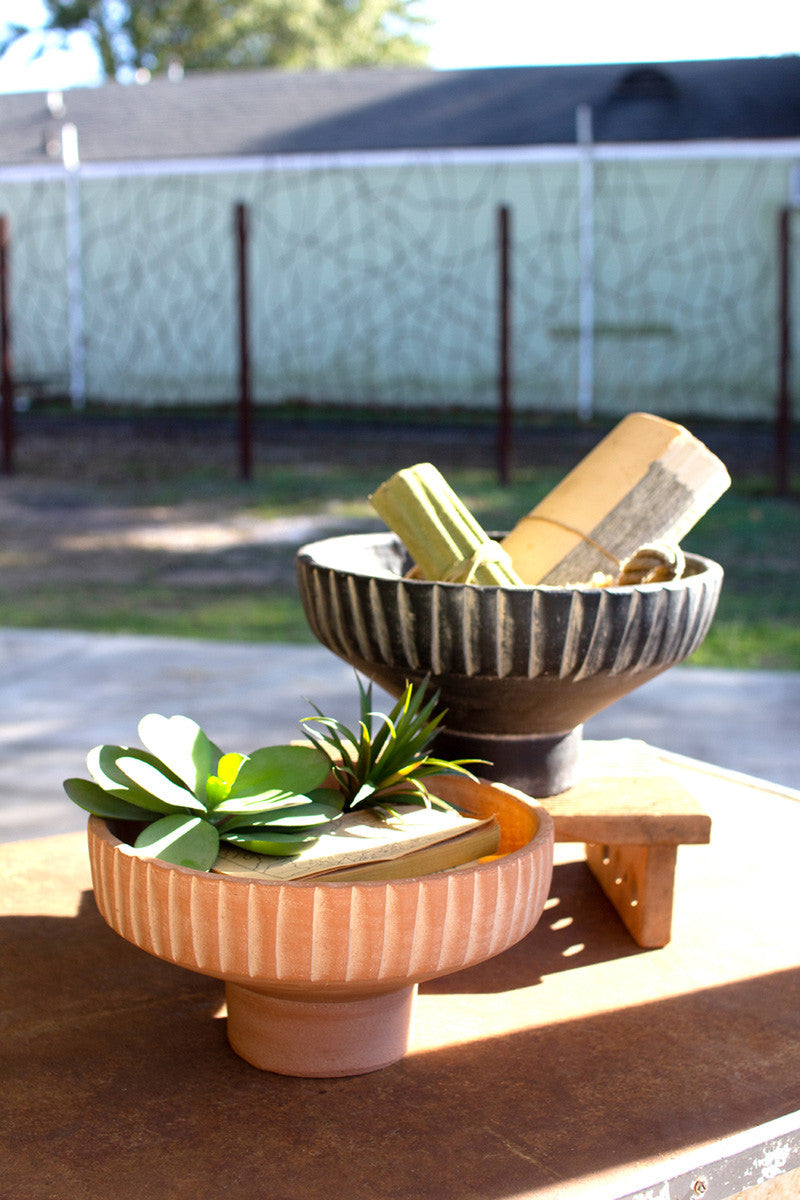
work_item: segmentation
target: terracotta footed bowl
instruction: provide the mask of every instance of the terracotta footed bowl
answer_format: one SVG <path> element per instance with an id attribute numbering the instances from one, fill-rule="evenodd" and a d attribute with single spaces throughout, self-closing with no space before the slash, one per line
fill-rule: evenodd
<path id="1" fill-rule="evenodd" d="M 236 878 L 192 870 L 133 855 L 106 821 L 91 816 L 87 829 L 95 899 L 105 921 L 124 938 L 157 957 L 226 982 L 228 1040 L 234 1051 L 254 1066 L 282 1074 L 311 1077 L 352 1075 L 379 1069 L 401 1058 L 406 1052 L 417 983 L 463 969 L 498 954 L 523 938 L 537 924 L 549 891 L 553 864 L 553 825 L 548 813 L 534 801 L 503 787 L 452 775 L 432 780 L 432 789 L 451 803 L 479 816 L 496 814 L 501 827 L 500 857 L 428 876 L 387 882 L 276 882 Z"/>
<path id="2" fill-rule="evenodd" d="M 707 634 L 717 605 L 723 577 L 722 567 L 706 558 L 688 553 L 683 578 L 663 583 L 605 587 L 498 587 L 422 581 L 405 577 L 412 563 L 401 541 L 390 532 L 332 537 L 304 546 L 295 557 L 299 588 L 309 626 L 320 642 L 396 697 L 408 681 L 418 683 L 428 675 L 447 713 L 435 750 L 449 757 L 473 757 L 489 761 L 481 773 L 537 796 L 551 795 L 573 785 L 579 774 L 582 725 L 588 718 L 694 652 Z"/>

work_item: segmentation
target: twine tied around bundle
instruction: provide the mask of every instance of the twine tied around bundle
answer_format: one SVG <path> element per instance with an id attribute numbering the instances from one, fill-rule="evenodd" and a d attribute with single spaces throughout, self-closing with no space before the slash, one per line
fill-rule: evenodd
<path id="1" fill-rule="evenodd" d="M 526 519 L 543 521 L 565 530 L 590 545 L 615 565 L 618 573 L 612 584 L 622 586 L 673 581 L 681 578 L 685 569 L 685 558 L 679 546 L 664 542 L 645 543 L 626 559 L 622 560 L 587 534 L 555 518 L 531 512 Z"/>
<path id="2" fill-rule="evenodd" d="M 685 558 L 679 546 L 659 542 L 641 546 L 622 564 L 617 581 L 617 586 L 663 582 L 681 579 L 685 568 Z"/>
<path id="3" fill-rule="evenodd" d="M 587 534 L 556 518 L 535 513 L 530 513 L 523 520 L 542 521 L 557 527 L 581 539 L 607 558 L 619 569 L 622 564 L 620 559 Z"/>

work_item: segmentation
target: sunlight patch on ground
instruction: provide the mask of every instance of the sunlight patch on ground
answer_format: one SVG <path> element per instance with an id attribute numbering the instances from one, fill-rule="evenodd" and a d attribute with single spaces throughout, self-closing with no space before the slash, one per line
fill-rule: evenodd
<path id="1" fill-rule="evenodd" d="M 267 519 L 241 514 L 209 520 L 182 520 L 159 523 L 158 518 L 127 527 L 107 528 L 68 534 L 59 538 L 57 544 L 61 549 L 77 552 L 111 551 L 123 548 L 152 551 L 192 552 L 217 550 L 250 545 L 276 546 L 296 544 L 322 536 L 333 529 L 341 527 L 342 519 L 327 515 L 303 515 Z"/>

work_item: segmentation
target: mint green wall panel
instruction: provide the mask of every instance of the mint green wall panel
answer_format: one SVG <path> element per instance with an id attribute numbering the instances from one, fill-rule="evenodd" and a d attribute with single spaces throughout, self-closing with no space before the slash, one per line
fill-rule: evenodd
<path id="1" fill-rule="evenodd" d="M 580 277 L 578 167 L 575 161 L 488 164 L 448 162 L 209 174 L 82 178 L 80 185 L 83 314 L 87 394 L 92 400 L 139 404 L 232 403 L 237 390 L 237 304 L 233 215 L 236 202 L 247 203 L 250 223 L 250 321 L 254 396 L 264 405 L 299 398 L 312 402 L 491 408 L 496 402 L 498 326 L 497 208 L 504 203 L 511 210 L 514 403 L 519 410 L 574 414 L 578 387 Z M 770 417 L 774 407 L 777 365 L 777 219 L 788 194 L 789 161 L 739 158 L 646 159 L 594 163 L 594 413 L 608 417 L 638 408 L 679 416 Z M 47 183 L 0 183 L 0 209 L 9 213 L 14 231 L 13 304 L 16 363 L 21 376 L 67 379 L 69 371 L 63 179 Z"/>
<path id="2" fill-rule="evenodd" d="M 4 183 L 0 180 L 0 212 L 8 218 L 10 234 L 10 292 L 13 359 L 20 400 L 40 390 L 65 394 L 69 374 L 64 185 L 46 182 Z"/>

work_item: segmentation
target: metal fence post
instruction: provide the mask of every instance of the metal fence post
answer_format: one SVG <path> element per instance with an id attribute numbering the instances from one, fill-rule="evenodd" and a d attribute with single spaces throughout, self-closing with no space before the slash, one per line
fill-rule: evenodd
<path id="1" fill-rule="evenodd" d="M 511 327 L 510 209 L 504 205 L 498 208 L 497 217 L 499 268 L 498 385 L 498 425 L 497 438 L 498 476 L 501 484 L 508 485 L 510 478 L 512 402 Z"/>
<path id="2" fill-rule="evenodd" d="M 71 405 L 76 409 L 83 409 L 86 404 L 86 355 L 84 321 L 83 282 L 83 264 L 80 163 L 77 128 L 70 122 L 61 127 L 62 160 L 65 171 L 65 206 L 67 291 L 69 335 L 70 389 Z"/>
<path id="3" fill-rule="evenodd" d="M 14 453 L 14 392 L 12 372 L 10 303 L 10 221 L 4 214 L 0 219 L 0 351 L 2 363 L 0 385 L 0 398 L 2 433 L 2 468 L 4 475 L 13 473 Z"/>
<path id="4" fill-rule="evenodd" d="M 240 477 L 244 480 L 250 480 L 252 473 L 252 408 L 249 333 L 248 245 L 248 225 L 246 204 L 239 202 L 235 208 L 235 222 L 237 257 L 239 357 L 238 432 L 239 440 L 239 461 Z"/>
<path id="5" fill-rule="evenodd" d="M 775 428 L 776 491 L 780 495 L 788 495 L 790 491 L 790 441 L 791 417 L 790 386 L 789 382 L 791 361 L 791 283 L 790 260 L 791 249 L 790 208 L 780 209 L 778 225 L 779 259 L 779 350 L 777 406 Z"/>
<path id="6" fill-rule="evenodd" d="M 595 389 L 594 367 L 595 349 L 595 219 L 594 211 L 595 195 L 593 148 L 593 118 L 591 105 L 581 103 L 576 110 L 576 140 L 580 151 L 578 164 L 579 246 L 580 273 L 579 284 L 578 377 L 577 414 L 580 420 L 589 421 L 593 414 Z"/>

